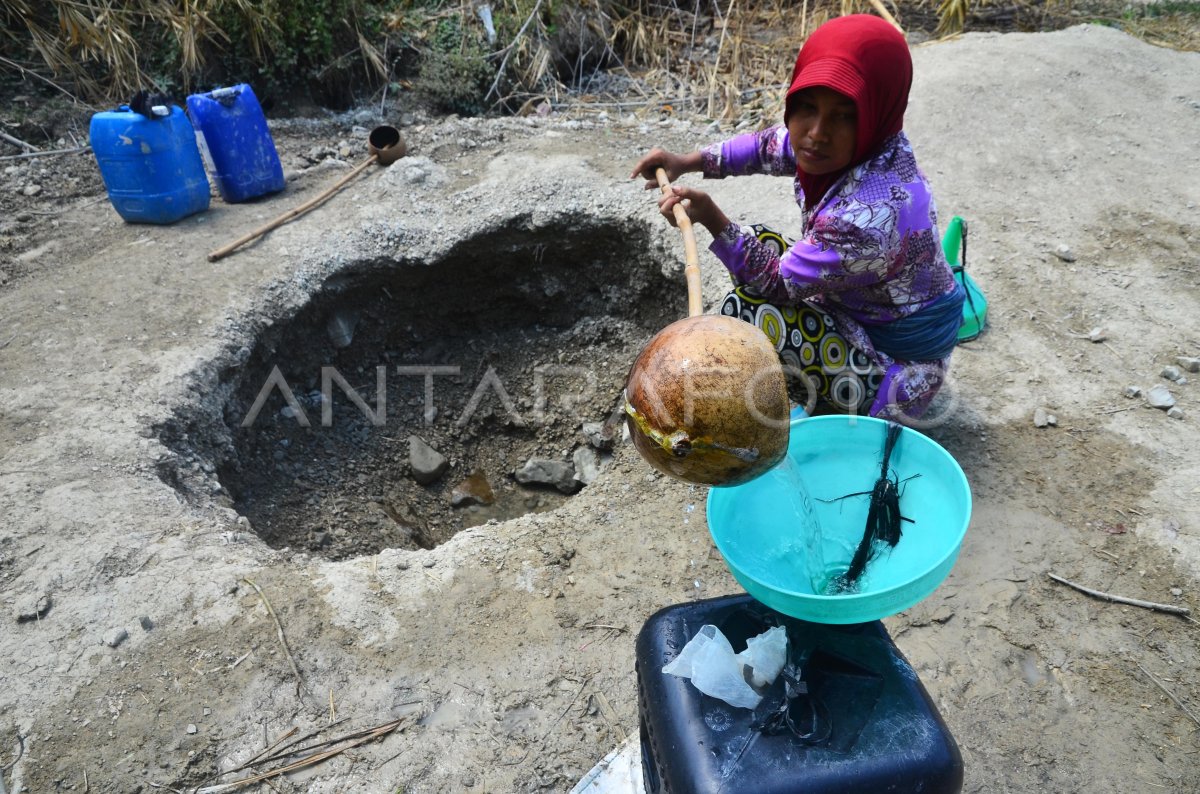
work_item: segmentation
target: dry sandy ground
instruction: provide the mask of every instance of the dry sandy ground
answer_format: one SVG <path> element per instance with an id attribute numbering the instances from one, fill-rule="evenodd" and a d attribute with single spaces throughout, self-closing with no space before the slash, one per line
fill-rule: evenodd
<path id="1" fill-rule="evenodd" d="M 314 308 L 388 291 L 395 310 L 365 305 L 361 332 L 382 364 L 417 363 L 431 341 L 412 330 L 431 311 L 444 323 L 505 307 L 500 330 L 464 319 L 455 341 L 510 339 L 505 365 L 574 362 L 579 351 L 601 350 L 608 389 L 658 323 L 684 313 L 679 243 L 626 173 L 640 152 L 657 143 L 682 149 L 711 139 L 703 127 L 613 120 L 447 121 L 407 127 L 413 157 L 366 177 L 318 211 L 220 263 L 203 255 L 331 182 L 334 172 L 309 171 L 280 196 L 256 204 L 224 206 L 166 228 L 124 225 L 105 202 L 57 204 L 52 194 L 23 198 L 32 215 L 5 219 L 0 301 L 0 590 L 0 763 L 7 792 L 192 790 L 251 757 L 292 728 L 328 737 L 401 719 L 397 731 L 273 785 L 277 791 L 564 791 L 636 726 L 632 637 L 650 614 L 669 604 L 740 591 L 713 550 L 704 519 L 705 490 L 655 476 L 628 445 L 618 445 L 600 478 L 569 499 L 541 503 L 543 512 L 480 524 L 431 549 L 362 540 L 365 553 L 267 545 L 233 507 L 249 443 L 236 425 L 271 364 L 333 356 Z M 992 303 L 990 332 L 960 349 L 934 437 L 960 460 L 974 491 L 974 516 L 958 565 L 930 599 L 885 622 L 938 705 L 962 749 L 968 792 L 1200 791 L 1200 626 L 1186 618 L 1092 599 L 1048 580 L 1050 571 L 1110 593 L 1197 608 L 1200 374 L 1180 386 L 1159 376 L 1178 356 L 1200 356 L 1200 298 L 1196 279 L 1200 56 L 1153 48 L 1108 29 L 1086 26 L 1049 34 L 976 35 L 915 49 L 917 79 L 907 126 L 946 218 L 958 213 L 971 221 L 970 267 Z M 452 431 L 488 357 L 464 360 L 462 378 L 438 381 L 439 433 L 465 450 L 516 431 L 496 402 L 460 434 Z M 744 179 L 709 185 L 734 217 L 793 224 L 788 180 Z M 610 398 L 549 412 L 558 429 L 526 430 L 521 455 L 570 456 L 578 420 L 603 420 Z M 352 161 L 365 146 L 349 124 L 279 125 L 276 139 L 290 168 L 314 145 L 349 139 Z M 348 502 L 403 500 L 413 489 L 404 460 L 379 475 L 358 460 Z M 1181 421 L 1123 392 L 1162 383 L 1179 399 Z M 505 375 L 518 411 L 530 409 L 528 369 Z M 413 422 L 411 400 L 377 436 L 403 440 Z M 707 298 L 720 296 L 723 276 L 705 255 Z M 592 325 L 580 326 L 553 309 L 579 304 Z M 301 477 L 282 460 L 275 470 L 298 490 Z M 1056 415 L 1056 426 L 1034 427 L 1036 408 Z M 363 430 L 377 464 L 389 448 Z M 283 629 L 296 669 L 283 649 L 265 596 Z M 515 488 L 505 471 L 492 471 L 498 489 Z M 14 191 L 37 171 L 6 175 Z"/>

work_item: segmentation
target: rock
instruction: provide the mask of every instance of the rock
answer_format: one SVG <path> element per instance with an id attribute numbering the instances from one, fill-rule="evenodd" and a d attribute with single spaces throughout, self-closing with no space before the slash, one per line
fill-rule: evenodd
<path id="1" fill-rule="evenodd" d="M 334 156 L 336 153 L 333 148 L 326 146 L 316 146 L 311 148 L 303 157 L 311 163 L 317 163 Z"/>
<path id="2" fill-rule="evenodd" d="M 50 594 L 43 592 L 35 592 L 20 598 L 17 602 L 15 610 L 16 622 L 21 623 L 39 620 L 45 617 L 51 609 L 52 601 Z"/>
<path id="3" fill-rule="evenodd" d="M 1147 400 L 1149 405 L 1153 407 L 1165 410 L 1169 409 L 1175 405 L 1176 401 L 1174 397 L 1166 387 L 1162 385 L 1156 385 L 1147 392 Z"/>
<path id="4" fill-rule="evenodd" d="M 347 347 L 352 343 L 355 329 L 359 319 L 358 313 L 354 311 L 336 311 L 327 318 L 326 331 L 331 344 L 339 349 Z"/>
<path id="5" fill-rule="evenodd" d="M 1170 588 L 1170 592 L 1172 596 L 1178 597 L 1182 596 L 1183 592 L 1181 588 L 1177 587 Z"/>
<path id="6" fill-rule="evenodd" d="M 189 735 L 195 735 L 198 731 L 198 727 L 194 724 L 188 724 L 186 730 Z"/>
<path id="7" fill-rule="evenodd" d="M 1099 343 L 1105 341 L 1107 338 L 1107 331 L 1102 327 L 1094 327 L 1089 333 L 1087 338 L 1094 343 Z"/>
<path id="8" fill-rule="evenodd" d="M 41 192 L 42 188 L 39 184 L 31 184 L 26 186 L 22 192 L 25 197 L 32 197 L 36 196 Z"/>
<path id="9" fill-rule="evenodd" d="M 409 436 L 409 461 L 413 478 L 422 485 L 428 485 L 439 479 L 445 472 L 449 465 L 448 459 L 417 436 Z"/>
<path id="10" fill-rule="evenodd" d="M 110 647 L 116 648 L 128 638 L 128 632 L 123 628 L 115 628 L 106 632 L 103 638 L 103 643 Z"/>
<path id="11" fill-rule="evenodd" d="M 477 470 L 453 488 L 450 498 L 451 505 L 456 507 L 474 504 L 489 505 L 495 502 L 495 495 L 484 473 L 480 470 Z"/>
<path id="12" fill-rule="evenodd" d="M 1130 385 L 1125 388 L 1124 392 L 1124 396 L 1131 399 L 1141 397 L 1142 395 L 1142 390 L 1137 385 Z"/>
<path id="13" fill-rule="evenodd" d="M 572 458 L 574 466 L 574 479 L 586 486 L 594 482 L 600 473 L 600 462 L 598 453 L 590 447 L 579 447 L 574 452 Z"/>
<path id="14" fill-rule="evenodd" d="M 562 462 L 543 459 L 529 459 L 523 467 L 515 472 L 515 477 L 520 484 L 546 485 L 553 486 L 563 493 L 568 494 L 576 493 L 582 483 L 575 479 L 575 473 L 573 467 Z"/>
<path id="15" fill-rule="evenodd" d="M 1178 406 L 1173 406 L 1167 410 L 1167 416 L 1173 419 L 1183 420 L 1185 417 L 1184 411 Z"/>
<path id="16" fill-rule="evenodd" d="M 581 432 L 589 444 L 596 449 L 605 451 L 610 450 L 614 447 L 616 439 L 615 428 L 607 423 L 599 422 L 584 422 L 581 428 Z"/>
<path id="17" fill-rule="evenodd" d="M 148 632 L 152 630 L 155 626 L 152 620 L 147 616 L 139 616 L 139 622 L 144 631 Z"/>
<path id="18" fill-rule="evenodd" d="M 1035 410 L 1033 422 L 1036 427 L 1043 428 L 1049 426 L 1057 426 L 1057 417 L 1049 412 L 1045 409 L 1040 407 Z"/>
<path id="19" fill-rule="evenodd" d="M 1184 370 L 1191 373 L 1200 373 L 1200 358 L 1180 356 L 1176 358 L 1176 363 Z"/>
<path id="20" fill-rule="evenodd" d="M 1171 381 L 1177 382 L 1183 377 L 1181 369 L 1178 367 L 1173 365 L 1165 366 L 1159 375 L 1164 378 Z"/>
<path id="21" fill-rule="evenodd" d="M 414 187 L 421 188 L 436 188 L 446 183 L 449 177 L 444 166 L 438 164 L 426 157 L 409 155 L 386 169 L 380 177 L 380 183 L 386 193 L 393 194 L 407 191 Z"/>
<path id="22" fill-rule="evenodd" d="M 1059 244 L 1053 252 L 1056 257 L 1065 262 L 1072 262 L 1076 261 L 1076 258 L 1069 246 L 1065 244 Z"/>

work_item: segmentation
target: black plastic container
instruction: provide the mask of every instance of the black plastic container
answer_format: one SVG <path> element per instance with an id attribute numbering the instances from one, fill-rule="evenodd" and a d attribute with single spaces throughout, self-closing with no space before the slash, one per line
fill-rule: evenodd
<path id="1" fill-rule="evenodd" d="M 745 594 L 671 606 L 651 616 L 638 635 L 636 651 L 643 771 L 649 794 L 800 794 L 876 794 L 880 792 L 936 794 L 956 794 L 962 787 L 963 767 L 958 747 L 913 669 L 895 646 L 881 622 L 851 625 L 820 625 L 794 619 L 769 609 Z M 689 680 L 661 672 L 705 623 L 717 626 L 739 653 L 749 639 L 776 625 L 785 626 L 789 642 L 789 660 L 795 662 L 808 688 L 809 698 L 794 699 L 792 713 L 802 738 L 786 730 L 773 736 L 751 727 L 786 702 L 783 676 L 775 681 L 756 710 L 736 708 L 699 692 Z"/>

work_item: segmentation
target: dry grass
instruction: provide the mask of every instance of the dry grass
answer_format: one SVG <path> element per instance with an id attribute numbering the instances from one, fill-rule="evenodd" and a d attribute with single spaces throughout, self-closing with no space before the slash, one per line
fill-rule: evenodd
<path id="1" fill-rule="evenodd" d="M 452 61 L 450 69 L 478 83 L 477 112 L 529 112 L 548 102 L 551 106 L 701 116 L 722 122 L 762 124 L 776 120 L 795 53 L 809 33 L 828 18 L 848 13 L 875 13 L 881 4 L 906 30 L 940 38 L 965 30 L 1047 30 L 1089 20 L 1112 24 L 1154 44 L 1193 51 L 1200 49 L 1200 4 L 1168 0 L 1137 11 L 1122 5 L 1123 0 L 1096 0 L 1087 17 L 1072 13 L 1074 0 L 678 0 L 490 0 L 495 37 L 486 38 L 477 0 L 405 0 L 394 4 L 375 34 L 365 34 L 352 19 L 358 45 L 325 68 L 359 64 L 364 82 L 391 81 L 405 56 L 427 61 L 431 53 Z M 143 49 L 167 43 L 176 49 L 181 85 L 188 86 L 204 65 L 205 53 L 219 53 L 231 38 L 213 19 L 237 20 L 241 48 L 248 44 L 259 63 L 270 63 L 269 34 L 278 30 L 274 3 L 249 0 L 0 0 L 0 37 L 6 53 L 34 50 L 51 77 L 92 98 L 121 98 L 155 83 L 144 65 L 155 55 Z M 365 0 L 354 7 L 373 11 L 377 6 Z"/>
<path id="2" fill-rule="evenodd" d="M 940 0 L 938 7 L 938 15 L 939 21 L 934 35 L 941 36 L 950 35 L 961 32 L 964 27 L 969 6 L 969 0 Z"/>
<path id="3" fill-rule="evenodd" d="M 177 47 L 185 80 L 201 68 L 203 45 L 208 42 L 219 48 L 230 40 L 226 33 L 212 21 L 216 11 L 233 12 L 242 18 L 256 57 L 264 57 L 263 36 L 273 21 L 253 0 L 192 0 L 184 4 L 144 0 L 0 0 L 0 17 L 2 38 L 19 44 L 30 43 L 55 78 L 73 83 L 78 92 L 93 98 L 125 97 L 155 82 L 144 68 L 143 40 L 158 43 L 153 35 L 144 39 L 148 31 L 168 31 Z"/>
<path id="4" fill-rule="evenodd" d="M 1169 1 L 1143 7 L 1126 6 L 1119 14 L 1098 14 L 1094 20 L 1114 26 L 1151 44 L 1181 51 L 1200 52 L 1200 2 L 1173 2 Z"/>

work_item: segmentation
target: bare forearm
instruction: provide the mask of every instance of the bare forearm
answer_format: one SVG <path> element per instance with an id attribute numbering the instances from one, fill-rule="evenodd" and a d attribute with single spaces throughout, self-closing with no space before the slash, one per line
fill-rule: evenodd
<path id="1" fill-rule="evenodd" d="M 730 223 L 730 220 L 725 214 L 715 203 L 711 203 L 711 211 L 704 212 L 693 218 L 694 222 L 698 222 L 706 228 L 714 239 L 720 235 Z"/>

